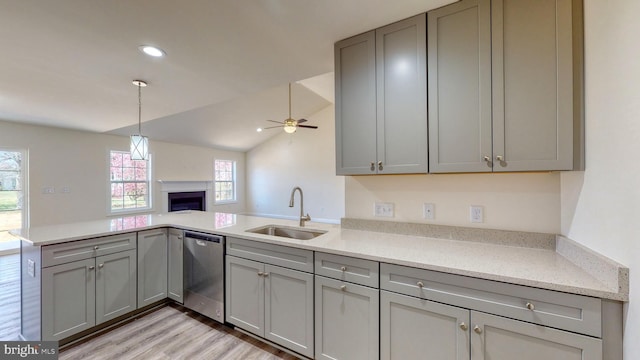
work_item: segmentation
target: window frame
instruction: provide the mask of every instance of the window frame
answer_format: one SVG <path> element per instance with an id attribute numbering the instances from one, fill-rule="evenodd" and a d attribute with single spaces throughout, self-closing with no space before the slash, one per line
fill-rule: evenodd
<path id="1" fill-rule="evenodd" d="M 153 210 L 153 179 L 154 175 L 153 172 L 152 155 L 150 152 L 147 160 L 131 160 L 134 161 L 147 161 L 147 189 L 148 195 L 147 206 L 143 207 L 117 209 L 113 209 L 112 206 L 111 187 L 114 182 L 111 179 L 111 155 L 113 152 L 130 154 L 130 151 L 112 149 L 107 150 L 107 167 L 106 165 L 107 173 L 107 215 L 119 216 L 128 214 L 147 213 Z M 126 181 L 126 182 L 137 183 L 142 183 L 139 181 Z M 121 181 L 124 185 L 125 181 Z"/>
<path id="2" fill-rule="evenodd" d="M 221 159 L 214 159 L 213 170 L 213 201 L 214 205 L 233 204 L 238 203 L 237 196 L 237 160 Z M 220 161 L 228 162 L 232 163 L 232 181 L 224 180 L 217 180 L 216 175 L 216 162 Z M 233 188 L 233 198 L 230 200 L 217 200 L 216 196 L 218 192 L 216 188 L 218 183 L 231 183 Z"/>

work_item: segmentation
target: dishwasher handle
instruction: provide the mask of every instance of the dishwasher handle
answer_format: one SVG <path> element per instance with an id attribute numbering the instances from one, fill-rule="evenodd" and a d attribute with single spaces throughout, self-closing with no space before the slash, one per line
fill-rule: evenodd
<path id="1" fill-rule="evenodd" d="M 219 235 L 205 234 L 201 233 L 189 232 L 185 232 L 184 235 L 185 240 L 188 239 L 194 239 L 198 245 L 203 246 L 208 245 L 204 242 L 210 242 L 220 244 L 224 244 L 224 237 Z"/>

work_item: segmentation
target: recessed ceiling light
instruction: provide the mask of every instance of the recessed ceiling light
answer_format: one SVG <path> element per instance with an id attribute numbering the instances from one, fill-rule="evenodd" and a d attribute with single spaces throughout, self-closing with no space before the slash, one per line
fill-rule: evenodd
<path id="1" fill-rule="evenodd" d="M 257 128 L 256 131 L 258 132 L 262 132 L 263 130 L 263 128 Z"/>
<path id="2" fill-rule="evenodd" d="M 166 55 L 165 51 L 159 48 L 153 46 L 147 45 L 141 45 L 140 47 L 139 45 L 139 50 L 150 56 L 155 57 L 162 57 Z"/>

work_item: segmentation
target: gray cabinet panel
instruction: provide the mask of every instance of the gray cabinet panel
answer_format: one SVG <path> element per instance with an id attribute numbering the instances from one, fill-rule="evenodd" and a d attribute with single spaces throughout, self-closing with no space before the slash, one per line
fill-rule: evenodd
<path id="1" fill-rule="evenodd" d="M 370 169 L 370 164 L 376 161 L 376 85 L 375 52 L 375 31 L 368 32 L 336 43 L 334 48 L 335 64 L 336 158 L 336 171 L 337 175 L 368 174 L 376 172 Z"/>
<path id="2" fill-rule="evenodd" d="M 226 321 L 259 336 L 264 336 L 264 281 L 258 274 L 264 272 L 264 264 L 254 261 L 227 255 L 226 258 L 226 278 L 225 309 Z"/>
<path id="3" fill-rule="evenodd" d="M 429 111 L 429 168 L 431 173 L 446 172 L 491 172 L 492 152 L 491 87 L 491 26 L 490 9 L 491 5 L 489 0 L 466 0 L 428 12 L 428 71 L 429 91 L 428 95 Z"/>
<path id="4" fill-rule="evenodd" d="M 95 258 L 96 270 L 96 325 L 135 310 L 137 306 L 137 297 L 136 274 L 137 263 L 136 250 L 125 251 Z"/>
<path id="5" fill-rule="evenodd" d="M 168 246 L 168 297 L 173 300 L 183 304 L 184 301 L 184 281 L 183 276 L 184 272 L 183 265 L 183 231 L 176 229 L 169 229 Z"/>
<path id="6" fill-rule="evenodd" d="M 553 170 L 573 170 L 573 82 L 572 5 L 571 0 L 493 0 L 492 5 L 492 25 L 493 113 L 494 135 L 493 139 L 494 171 Z M 504 161 L 496 161 L 499 155 Z"/>
<path id="7" fill-rule="evenodd" d="M 435 359 L 470 360 L 469 330 L 470 312 L 466 309 L 446 305 L 412 297 L 381 291 L 380 296 L 380 313 L 381 359 L 385 360 L 418 359 Z"/>
<path id="8" fill-rule="evenodd" d="M 264 335 L 266 339 L 309 357 L 314 357 L 314 348 L 313 293 L 314 289 L 313 274 L 292 270 L 270 265 L 265 265 L 264 270 L 265 309 L 264 330 Z"/>
<path id="9" fill-rule="evenodd" d="M 154 303 L 167 297 L 167 232 L 165 229 L 144 231 L 138 233 L 138 248 L 137 252 L 138 256 L 138 308 Z"/>
<path id="10" fill-rule="evenodd" d="M 379 262 L 338 255 L 316 252 L 315 255 L 315 274 L 368 286 L 378 288 L 379 286 Z"/>
<path id="11" fill-rule="evenodd" d="M 526 360 L 602 360 L 602 340 L 554 329 L 500 317 L 476 312 L 471 312 L 471 321 L 473 329 L 471 336 L 472 351 L 474 360 L 509 360 L 513 359 Z"/>
<path id="12" fill-rule="evenodd" d="M 42 340 L 48 341 L 62 339 L 92 327 L 95 325 L 95 259 L 90 259 L 73 262 L 42 269 Z"/>
<path id="13" fill-rule="evenodd" d="M 379 290 L 315 275 L 315 359 L 333 359 L 364 360 L 375 359 L 379 358 Z"/>
<path id="14" fill-rule="evenodd" d="M 414 17 L 380 28 L 376 30 L 376 78 L 377 100 L 377 161 L 383 165 L 378 167 L 378 173 L 383 174 L 406 173 L 427 173 L 427 117 L 426 100 L 427 96 L 426 83 L 426 14 L 421 14 Z"/>

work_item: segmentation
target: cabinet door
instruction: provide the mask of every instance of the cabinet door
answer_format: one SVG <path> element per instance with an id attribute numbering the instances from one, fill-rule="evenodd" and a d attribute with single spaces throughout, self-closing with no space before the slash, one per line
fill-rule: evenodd
<path id="1" fill-rule="evenodd" d="M 375 55 L 375 32 L 371 31 L 336 43 L 334 48 L 335 64 L 335 90 L 336 174 L 341 175 L 372 174 L 377 173 L 373 165 L 376 161 L 376 90 Z"/>
<path id="2" fill-rule="evenodd" d="M 165 229 L 144 231 L 138 233 L 138 308 L 154 303 L 167 297 L 167 233 Z"/>
<path id="3" fill-rule="evenodd" d="M 513 359 L 526 360 L 602 360 L 602 340 L 542 326 L 505 318 L 472 311 L 471 317 L 473 329 L 471 335 L 471 347 L 474 360 L 509 360 Z"/>
<path id="4" fill-rule="evenodd" d="M 500 155 L 503 160 L 494 162 L 494 171 L 554 170 L 571 170 L 573 162 L 573 99 L 572 0 L 493 0 L 492 5 L 492 44 L 493 124 L 494 128 L 493 145 L 494 160 Z"/>
<path id="5" fill-rule="evenodd" d="M 169 298 L 182 304 L 184 301 L 183 291 L 184 293 L 183 280 L 183 231 L 176 229 L 169 229 L 168 248 L 168 296 Z"/>
<path id="6" fill-rule="evenodd" d="M 266 264 L 264 272 L 265 292 L 265 326 L 264 337 L 268 340 L 297 352 L 308 357 L 314 357 L 314 323 L 313 294 L 314 286 L 312 274 Z"/>
<path id="7" fill-rule="evenodd" d="M 226 275 L 225 308 L 226 321 L 259 336 L 264 336 L 264 282 L 263 278 L 260 274 L 264 273 L 264 264 L 255 261 L 239 258 L 232 256 L 226 256 Z"/>
<path id="8" fill-rule="evenodd" d="M 437 359 L 470 360 L 469 331 L 469 323 L 470 317 L 469 310 L 385 291 L 381 291 L 380 297 L 381 306 L 380 313 L 381 359 L 385 360 L 398 359 Z"/>
<path id="9" fill-rule="evenodd" d="M 465 0 L 428 12 L 428 42 L 429 168 L 431 173 L 454 172 L 492 172 L 491 65 L 491 37 L 490 0 Z"/>
<path id="10" fill-rule="evenodd" d="M 426 15 L 423 14 L 377 29 L 376 34 L 377 128 L 377 172 L 386 174 L 403 173 L 427 173 L 427 158 L 426 59 Z"/>
<path id="11" fill-rule="evenodd" d="M 99 324 L 130 312 L 137 308 L 137 297 L 136 274 L 137 263 L 136 250 L 130 250 L 98 257 L 95 259 L 96 267 L 96 324 Z"/>
<path id="12" fill-rule="evenodd" d="M 42 269 L 42 340 L 48 341 L 59 340 L 95 326 L 95 258 L 88 259 L 50 267 Z"/>
<path id="13" fill-rule="evenodd" d="M 315 276 L 315 359 L 362 360 L 378 359 L 379 355 L 379 290 L 323 277 Z"/>

